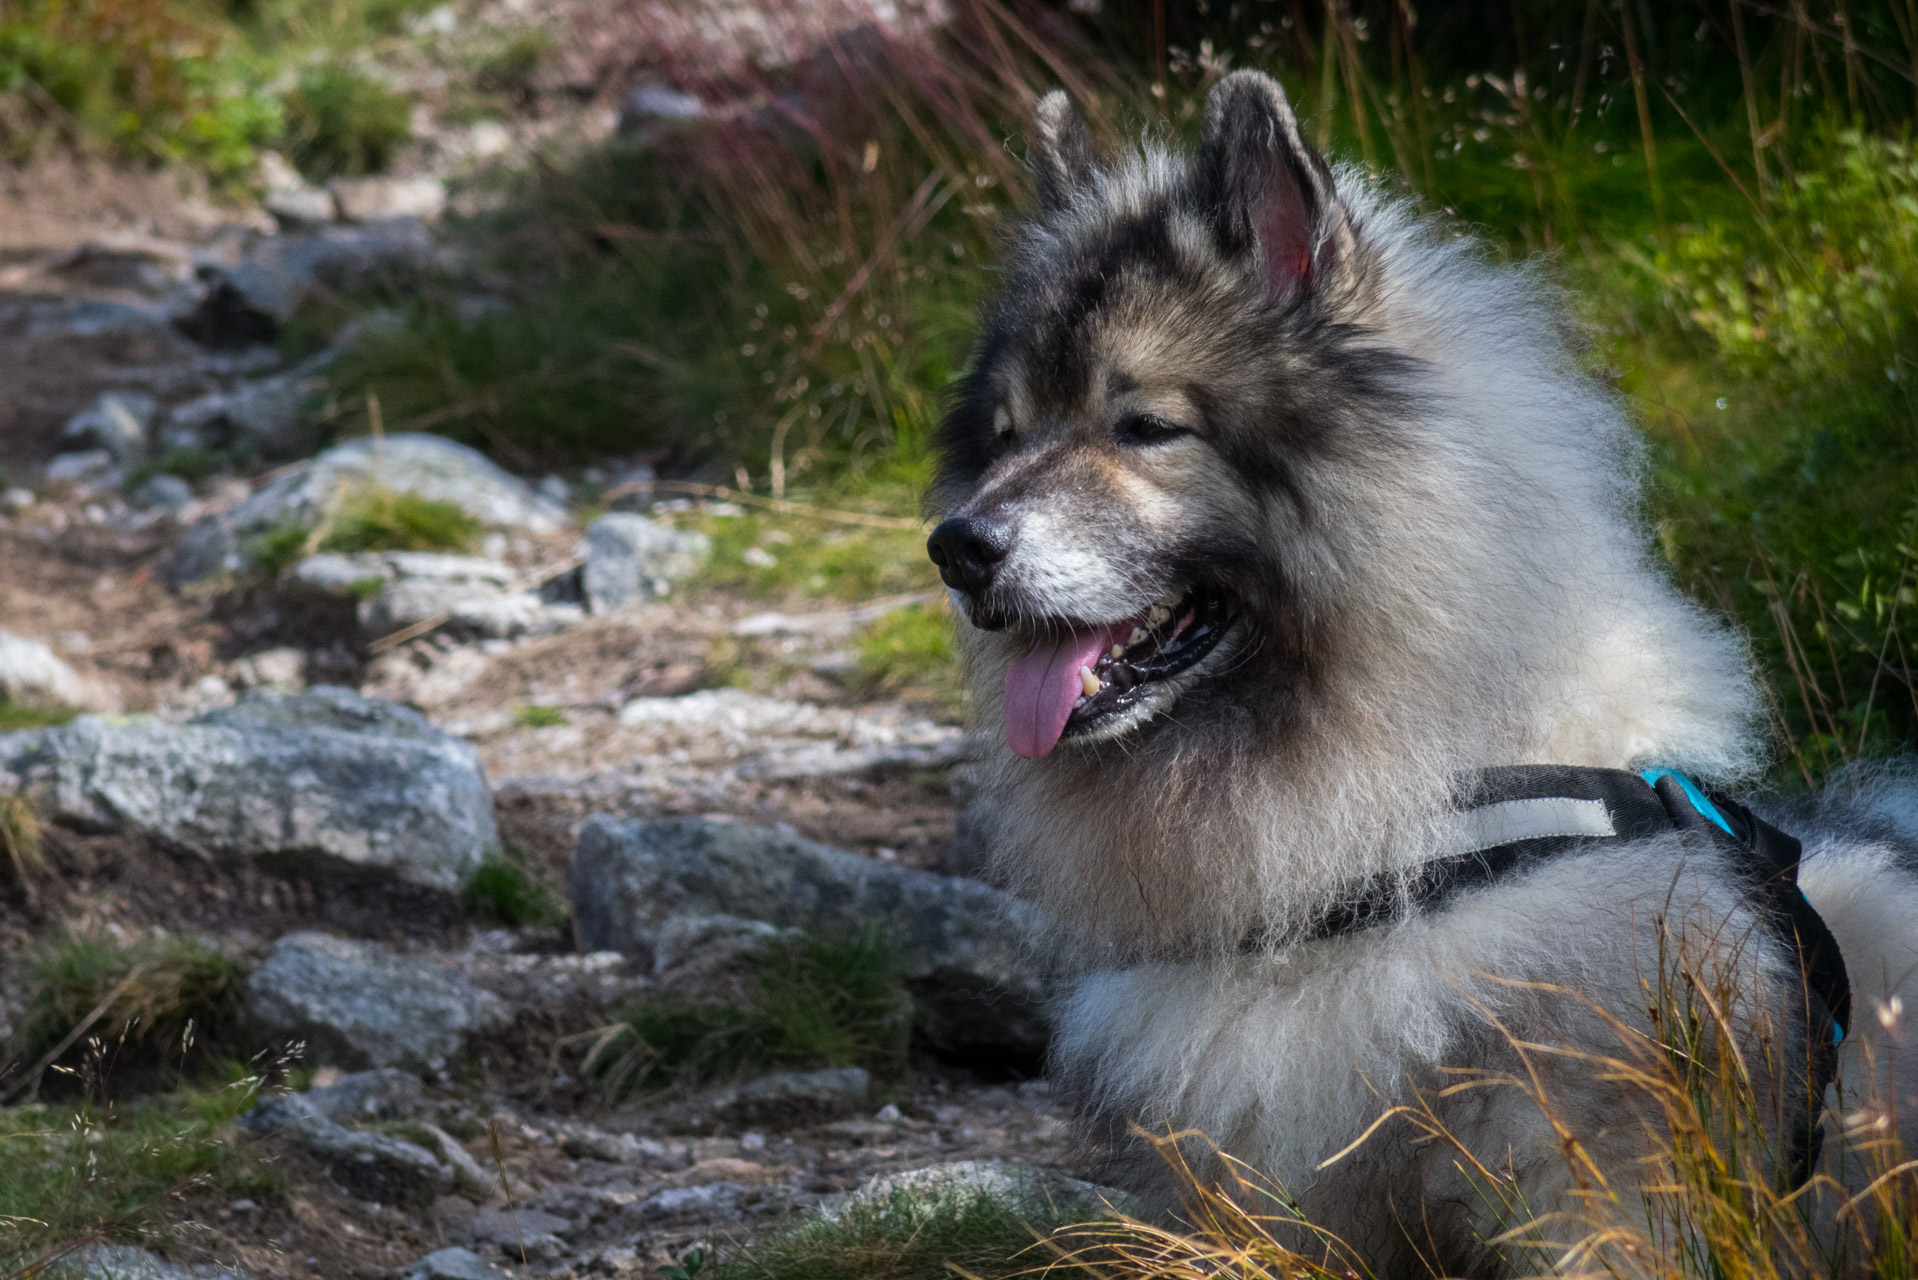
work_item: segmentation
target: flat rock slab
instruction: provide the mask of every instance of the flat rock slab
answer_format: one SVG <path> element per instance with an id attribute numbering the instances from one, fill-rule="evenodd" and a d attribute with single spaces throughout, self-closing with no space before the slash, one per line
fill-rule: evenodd
<path id="1" fill-rule="evenodd" d="M 314 523 L 340 491 L 379 485 L 393 491 L 452 504 L 487 526 L 547 534 L 565 529 L 571 521 L 564 507 L 504 470 L 476 450 L 438 436 L 402 432 L 376 441 L 364 439 L 349 441 L 320 453 L 303 469 L 267 485 L 230 510 L 203 518 L 184 534 L 164 567 L 166 582 L 177 585 L 244 568 L 251 560 L 252 544 L 264 531 L 289 522 Z"/>
<path id="2" fill-rule="evenodd" d="M 352 1067 L 399 1067 L 413 1070 L 437 1069 L 458 1054 L 472 1036 L 505 1026 L 512 1012 L 502 999 L 416 957 L 401 957 L 380 946 L 316 933 L 296 933 L 281 938 L 246 982 L 245 1009 L 249 1020 L 270 1034 L 305 1039 L 313 1060 Z"/>
<path id="3" fill-rule="evenodd" d="M 0 782 L 27 790 L 45 818 L 82 830 L 138 833 L 170 848 L 225 858 L 294 861 L 342 870 L 388 874 L 429 889 L 457 890 L 498 842 L 489 789 L 474 748 L 437 730 L 412 710 L 337 688 L 318 687 L 296 695 L 256 691 L 234 705 L 179 724 L 148 718 L 83 717 L 58 728 L 0 736 Z"/>
<path id="4" fill-rule="evenodd" d="M 895 866 L 803 839 L 793 833 L 728 820 L 701 818 L 622 820 L 595 815 L 582 828 L 569 868 L 569 890 L 581 950 L 612 950 L 647 956 L 687 918 L 726 917 L 847 937 L 878 923 L 900 952 L 908 980 L 921 1006 L 924 1033 L 938 1048 L 978 1055 L 1028 1055 L 1043 1048 L 1047 1032 L 1042 1010 L 1049 984 L 1031 949 L 1038 923 L 1032 907 L 983 883 Z"/>

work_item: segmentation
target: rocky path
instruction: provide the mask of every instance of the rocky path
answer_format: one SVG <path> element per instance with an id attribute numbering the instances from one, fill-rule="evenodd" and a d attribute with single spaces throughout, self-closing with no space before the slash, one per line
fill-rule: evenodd
<path id="1" fill-rule="evenodd" d="M 579 476 L 517 477 L 449 441 L 403 433 L 315 450 L 310 403 L 330 354 L 292 365 L 257 340 L 293 296 L 371 271 L 441 262 L 447 251 L 423 221 L 403 218 L 293 230 L 189 226 L 178 240 L 89 241 L 0 278 L 0 373 L 17 368 L 0 462 L 0 794 L 25 797 L 42 825 L 47 867 L 0 905 L 0 1027 L 15 1044 L 36 991 L 35 950 L 58 936 L 201 939 L 243 965 L 242 1035 L 293 1066 L 231 1138 L 280 1170 L 275 1194 L 230 1199 L 196 1183 L 166 1202 L 155 1247 L 95 1244 L 59 1264 L 71 1275 L 303 1277 L 652 1275 L 695 1248 L 730 1257 L 796 1219 L 931 1178 L 1051 1201 L 1088 1192 L 1062 1114 L 1039 1077 L 1048 975 L 1030 951 L 1024 909 L 963 874 L 978 858 L 963 830 L 966 738 L 948 708 L 858 695 L 848 677 L 862 629 L 922 594 L 859 602 L 749 599 L 706 582 L 707 529 L 739 508 L 635 495 L 586 525 L 572 515 Z M 872 925 L 894 940 L 916 1023 L 909 1062 L 879 1079 L 856 1067 L 737 1071 L 707 1084 L 613 1093 L 585 1050 L 636 999 L 729 999 L 757 956 L 802 937 L 853 938 Z M 406 494 L 459 507 L 483 532 L 467 552 L 325 551 L 321 534 L 363 492 Z M 504 928 L 476 915 L 468 887 L 507 849 L 571 918 Z M 154 465 L 180 448 L 220 460 L 192 482 Z M 289 526 L 309 533 L 291 557 L 263 564 L 265 540 Z M 58 727 L 33 727 L 43 710 L 89 712 Z"/>

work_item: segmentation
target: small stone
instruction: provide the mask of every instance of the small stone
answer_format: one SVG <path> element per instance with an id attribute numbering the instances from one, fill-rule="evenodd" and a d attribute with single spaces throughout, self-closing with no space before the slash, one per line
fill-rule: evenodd
<path id="1" fill-rule="evenodd" d="M 260 688 L 294 692 L 305 685 L 306 654 L 301 650 L 289 647 L 279 647 L 248 655 L 233 663 L 233 674 L 241 687 L 251 689 Z"/>
<path id="2" fill-rule="evenodd" d="M 378 176 L 336 179 L 328 185 L 341 216 L 351 222 L 372 222 L 400 218 L 416 218 L 429 222 L 437 220 L 445 210 L 447 196 L 444 183 L 431 176 L 399 177 Z"/>
<path id="3" fill-rule="evenodd" d="M 739 1141 L 742 1151 L 756 1151 L 763 1150 L 767 1145 L 767 1140 L 765 1134 L 755 1131 L 748 1131 L 742 1135 Z"/>
<path id="4" fill-rule="evenodd" d="M 469 1249 L 452 1246 L 427 1255 L 406 1268 L 402 1274 L 405 1280 L 509 1280 L 509 1273 L 494 1265 Z"/>
<path id="5" fill-rule="evenodd" d="M 164 473 L 149 476 L 130 497 L 134 506 L 142 509 L 175 512 L 182 510 L 193 502 L 195 496 L 191 485 L 179 476 Z"/>
<path id="6" fill-rule="evenodd" d="M 384 1203 L 424 1204 L 455 1188 L 459 1172 L 419 1145 L 386 1135 L 348 1129 L 322 1116 L 302 1095 L 289 1094 L 266 1097 L 241 1120 L 244 1128 L 259 1135 L 280 1135 L 327 1163 L 334 1174 L 354 1195 Z"/>
<path id="7" fill-rule="evenodd" d="M 57 454 L 47 464 L 45 475 L 48 483 L 79 483 L 85 481 L 103 479 L 115 466 L 115 456 L 107 450 L 98 448 Z"/>
<path id="8" fill-rule="evenodd" d="M 711 1113 L 729 1124 L 759 1123 L 788 1127 L 840 1115 L 864 1105 L 870 1092 L 871 1078 L 863 1068 L 848 1067 L 805 1072 L 773 1073 L 717 1095 L 708 1106 Z"/>
<path id="9" fill-rule="evenodd" d="M 152 396 L 131 392 L 103 392 L 88 407 L 70 417 L 62 428 L 62 439 L 87 448 L 104 450 L 117 462 L 124 464 L 138 459 L 148 450 L 149 432 L 158 404 Z"/>
<path id="10" fill-rule="evenodd" d="M 597 615 L 609 613 L 629 604 L 660 595 L 659 584 L 698 573 L 710 553 L 710 541 L 704 534 L 674 530 L 634 513 L 614 511 L 594 521 L 586 531 L 586 562 L 583 573 L 584 591 L 590 611 Z"/>
<path id="11" fill-rule="evenodd" d="M 95 681 L 84 678 L 43 642 L 0 631 L 0 700 L 51 708 L 79 708 L 99 711 L 112 709 L 118 704 L 109 688 Z"/>
<path id="12" fill-rule="evenodd" d="M 420 1079 L 412 1073 L 394 1068 L 381 1068 L 358 1072 L 342 1073 L 332 1068 L 323 1068 L 315 1074 L 316 1084 L 302 1096 L 326 1119 L 342 1124 L 407 1118 L 424 1104 L 424 1092 Z M 333 1077 L 327 1084 L 317 1083 L 325 1075 Z"/>
<path id="13" fill-rule="evenodd" d="M 888 1103 L 875 1114 L 874 1118 L 877 1122 L 890 1125 L 900 1123 L 903 1119 L 903 1114 L 895 1104 Z"/>

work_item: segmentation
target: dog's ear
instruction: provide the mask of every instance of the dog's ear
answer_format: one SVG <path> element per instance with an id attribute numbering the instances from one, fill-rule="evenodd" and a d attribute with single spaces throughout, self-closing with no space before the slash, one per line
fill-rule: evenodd
<path id="1" fill-rule="evenodd" d="M 1289 100 L 1279 83 L 1261 71 L 1241 70 L 1224 77 L 1207 97 L 1199 156 L 1198 191 L 1222 250 L 1231 256 L 1255 250 L 1263 273 L 1268 306 L 1314 284 L 1350 252 L 1351 232 L 1325 160 L 1304 141 Z"/>
<path id="2" fill-rule="evenodd" d="M 1061 209 L 1070 202 L 1075 192 L 1093 181 L 1097 162 L 1090 130 L 1063 90 L 1053 90 L 1041 99 L 1035 111 L 1034 143 L 1031 155 L 1042 210 L 1049 212 Z"/>

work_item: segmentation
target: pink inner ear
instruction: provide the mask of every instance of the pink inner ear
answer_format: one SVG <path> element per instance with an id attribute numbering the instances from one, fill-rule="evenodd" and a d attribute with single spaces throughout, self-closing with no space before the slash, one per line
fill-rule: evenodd
<path id="1" fill-rule="evenodd" d="M 1297 178 L 1286 165 L 1280 164 L 1268 177 L 1257 203 L 1254 228 L 1266 266 L 1266 304 L 1272 305 L 1284 298 L 1297 284 L 1310 281 L 1313 271 L 1313 231 L 1311 215 Z"/>

